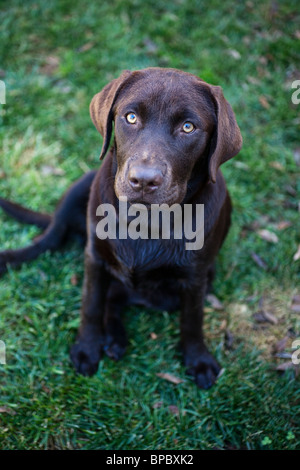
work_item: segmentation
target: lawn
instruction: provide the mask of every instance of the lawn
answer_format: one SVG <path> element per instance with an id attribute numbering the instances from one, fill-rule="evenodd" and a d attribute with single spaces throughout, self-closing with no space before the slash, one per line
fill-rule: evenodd
<path id="1" fill-rule="evenodd" d="M 299 449 L 299 368 L 291 363 L 292 344 L 299 336 L 300 255 L 296 255 L 300 245 L 299 199 L 300 189 L 300 106 L 292 102 L 292 82 L 300 79 L 300 16 L 298 0 L 233 2 L 226 0 L 112 0 L 108 2 L 59 0 L 0 1 L 0 79 L 6 84 L 6 104 L 0 106 L 0 195 L 17 201 L 33 209 L 51 212 L 68 185 L 89 169 L 98 168 L 101 140 L 89 117 L 88 106 L 93 95 L 125 69 L 138 69 L 150 66 L 174 67 L 196 74 L 209 83 L 221 86 L 236 115 L 244 140 L 241 153 L 222 167 L 234 204 L 232 227 L 218 260 L 218 272 L 214 287 L 215 298 L 207 300 L 205 326 L 207 342 L 222 366 L 223 372 L 215 386 L 207 391 L 199 390 L 185 374 L 177 348 L 179 333 L 178 315 L 135 308 L 126 311 L 125 318 L 130 344 L 122 361 L 117 363 L 105 358 L 92 378 L 77 376 L 70 362 L 69 350 L 78 329 L 83 271 L 83 252 L 75 243 L 54 254 L 48 253 L 17 271 L 10 270 L 0 281 L 0 339 L 6 346 L 6 364 L 0 365 L 0 449 Z M 1 212 L 0 249 L 26 245 L 39 229 L 19 224 Z M 176 384 L 157 375 L 169 373 L 181 380 Z"/>

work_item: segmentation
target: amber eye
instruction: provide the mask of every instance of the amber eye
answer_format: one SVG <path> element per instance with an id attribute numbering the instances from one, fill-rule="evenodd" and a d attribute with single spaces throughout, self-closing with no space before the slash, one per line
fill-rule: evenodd
<path id="1" fill-rule="evenodd" d="M 190 122 L 185 122 L 183 125 L 182 130 L 186 133 L 190 133 L 195 129 L 194 125 Z"/>
<path id="2" fill-rule="evenodd" d="M 137 120 L 137 118 L 135 114 L 136 113 L 131 113 L 133 112 L 129 113 L 126 115 L 126 119 L 128 123 L 133 124 L 135 124 Z"/>

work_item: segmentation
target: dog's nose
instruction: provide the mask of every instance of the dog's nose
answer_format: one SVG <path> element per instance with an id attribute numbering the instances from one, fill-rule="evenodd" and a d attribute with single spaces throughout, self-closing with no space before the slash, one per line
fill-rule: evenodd
<path id="1" fill-rule="evenodd" d="M 142 190 L 147 193 L 153 192 L 162 184 L 163 180 L 163 176 L 162 172 L 158 169 L 150 167 L 135 166 L 130 169 L 128 175 L 128 179 L 131 186 L 135 191 L 140 191 Z"/>

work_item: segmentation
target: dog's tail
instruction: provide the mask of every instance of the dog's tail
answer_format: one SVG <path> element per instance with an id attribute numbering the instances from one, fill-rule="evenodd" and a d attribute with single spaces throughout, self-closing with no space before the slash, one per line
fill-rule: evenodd
<path id="1" fill-rule="evenodd" d="M 14 250 L 7 250 L 0 252 L 0 276 L 6 272 L 8 264 L 13 268 L 17 267 L 26 262 L 33 260 L 43 253 L 48 250 L 53 251 L 58 249 L 70 238 L 74 237 L 78 238 L 84 243 L 86 239 L 86 213 L 89 196 L 90 188 L 96 172 L 90 171 L 75 182 L 63 197 L 58 206 L 53 216 L 46 214 L 33 211 L 13 202 L 0 198 L 0 206 L 6 212 L 21 222 L 36 225 L 45 231 L 34 239 L 33 243 L 26 247 Z"/>
<path id="2" fill-rule="evenodd" d="M 31 245 L 20 249 L 12 250 L 6 250 L 0 253 L 0 276 L 7 271 L 7 264 L 13 268 L 17 267 L 26 262 L 34 260 L 41 254 L 48 250 L 52 251 L 58 249 L 62 244 L 66 236 L 67 228 L 66 224 L 60 225 L 53 221 L 52 221 L 44 233 L 37 237 Z"/>
<path id="3" fill-rule="evenodd" d="M 6 213 L 22 223 L 35 225 L 42 229 L 46 229 L 49 225 L 51 223 L 52 217 L 51 215 L 34 211 L 26 208 L 18 204 L 0 197 L 0 206 Z"/>

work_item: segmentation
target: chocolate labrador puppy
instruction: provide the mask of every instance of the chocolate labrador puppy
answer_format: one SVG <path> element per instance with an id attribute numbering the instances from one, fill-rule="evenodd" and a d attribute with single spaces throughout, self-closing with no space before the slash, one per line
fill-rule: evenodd
<path id="1" fill-rule="evenodd" d="M 149 68 L 133 72 L 125 71 L 94 97 L 90 106 L 90 114 L 95 127 L 103 137 L 103 145 L 100 158 L 106 157 L 99 170 L 85 175 L 66 193 L 53 216 L 35 213 L 13 203 L 1 199 L 0 204 L 7 212 L 24 222 L 35 223 L 46 230 L 31 246 L 19 250 L 2 252 L 0 256 L 0 270 L 5 271 L 7 263 L 14 266 L 34 258 L 47 249 L 57 249 L 69 235 L 78 234 L 87 238 L 85 253 L 85 269 L 80 329 L 77 340 L 71 351 L 71 358 L 77 371 L 85 375 L 93 375 L 97 370 L 99 361 L 103 352 L 117 361 L 124 353 L 127 341 L 121 315 L 125 306 L 133 303 L 164 310 L 180 310 L 181 349 L 188 374 L 192 375 L 200 388 L 209 388 L 216 379 L 221 368 L 208 350 L 203 337 L 203 303 L 214 272 L 214 260 L 226 236 L 230 223 L 231 203 L 219 166 L 237 154 L 242 147 L 242 138 L 232 109 L 224 97 L 220 87 L 209 85 L 194 75 L 173 69 Z M 170 220 L 170 239 L 162 238 L 160 226 L 158 237 L 141 238 L 120 237 L 119 200 L 125 200 L 128 208 L 143 204 L 148 214 L 153 205 L 189 205 L 193 208 L 204 204 L 204 244 L 201 249 L 187 250 L 185 233 L 180 240 L 174 236 L 174 219 Z M 116 216 L 115 225 L 117 237 L 99 237 L 97 226 L 104 217 L 103 204 L 113 206 Z M 188 221 L 191 227 L 196 225 L 196 214 L 193 210 Z M 114 126 L 114 139 L 112 148 L 108 151 Z"/>

